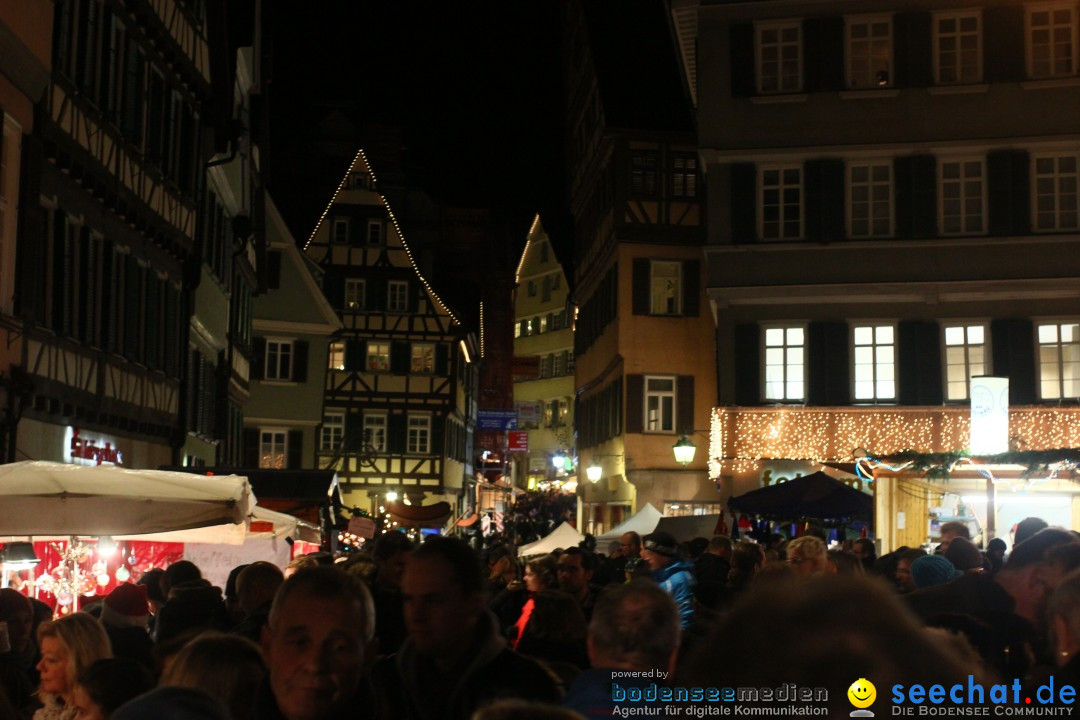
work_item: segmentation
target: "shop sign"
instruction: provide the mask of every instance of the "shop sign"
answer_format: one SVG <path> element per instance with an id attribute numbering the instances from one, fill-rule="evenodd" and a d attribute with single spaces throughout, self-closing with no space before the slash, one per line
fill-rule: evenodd
<path id="1" fill-rule="evenodd" d="M 69 443 L 69 458 L 71 463 L 86 465 L 100 465 L 105 464 L 122 465 L 123 459 L 122 454 L 115 445 L 115 439 L 111 438 L 107 440 L 103 437 L 96 438 L 83 435 L 79 428 L 70 428 L 71 435 Z"/>
<path id="2" fill-rule="evenodd" d="M 512 453 L 516 452 L 523 453 L 529 453 L 528 431 L 508 431 L 508 451 Z"/>
<path id="3" fill-rule="evenodd" d="M 536 401 L 518 401 L 513 404 L 517 412 L 517 419 L 519 426 L 533 424 L 540 424 L 543 410 L 543 403 Z"/>

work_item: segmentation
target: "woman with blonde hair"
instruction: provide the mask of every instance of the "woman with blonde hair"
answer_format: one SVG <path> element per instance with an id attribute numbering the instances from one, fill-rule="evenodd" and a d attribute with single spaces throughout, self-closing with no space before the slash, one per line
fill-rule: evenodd
<path id="1" fill-rule="evenodd" d="M 77 710 L 70 701 L 71 692 L 78 677 L 95 661 L 112 657 L 111 645 L 104 628 L 98 620 L 87 613 L 77 612 L 54 621 L 46 622 L 39 626 L 37 635 L 41 658 L 36 668 L 40 674 L 39 699 L 43 705 L 33 716 L 33 720 L 74 720 Z"/>
<path id="2" fill-rule="evenodd" d="M 814 535 L 805 535 L 791 541 L 788 545 L 786 554 L 787 562 L 792 568 L 797 576 L 805 580 L 813 575 L 832 571 L 829 561 L 825 542 Z"/>
<path id="3" fill-rule="evenodd" d="M 222 701 L 229 709 L 234 720 L 245 720 L 250 712 L 250 702 L 265 672 L 265 668 L 259 647 L 245 637 L 210 631 L 197 636 L 178 652 L 162 676 L 159 685 L 195 688 L 201 690 Z"/>

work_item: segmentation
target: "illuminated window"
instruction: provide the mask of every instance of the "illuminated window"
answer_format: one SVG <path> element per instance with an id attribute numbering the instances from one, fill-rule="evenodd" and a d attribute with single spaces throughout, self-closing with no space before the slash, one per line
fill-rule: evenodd
<path id="1" fill-rule="evenodd" d="M 646 376 L 645 381 L 645 429 L 649 432 L 675 432 L 676 404 L 675 377 L 666 377 Z"/>
<path id="2" fill-rule="evenodd" d="M 388 291 L 387 310 L 391 312 L 405 312 L 408 308 L 408 281 L 389 281 L 388 286 Z"/>
<path id="3" fill-rule="evenodd" d="M 854 396 L 857 401 L 896 400 L 895 331 L 893 325 L 869 325 L 853 327 L 854 371 Z"/>
<path id="4" fill-rule="evenodd" d="M 764 168 L 761 173 L 760 235 L 763 240 L 779 240 L 798 239 L 802 237 L 802 175 L 801 166 Z"/>
<path id="5" fill-rule="evenodd" d="M 345 280 L 345 308 L 348 310 L 360 310 L 364 309 L 364 303 L 366 288 L 366 281 L 363 279 L 354 279 L 350 278 Z"/>
<path id="6" fill-rule="evenodd" d="M 766 327 L 764 332 L 765 382 L 765 399 L 775 401 L 805 401 L 805 329 L 799 325 L 795 327 Z"/>
<path id="7" fill-rule="evenodd" d="M 1038 327 L 1040 397 L 1044 400 L 1072 399 L 1080 397 L 1080 323 L 1040 323 Z"/>
<path id="8" fill-rule="evenodd" d="M 986 205 L 986 189 L 984 163 L 982 159 L 962 159 L 941 162 L 939 187 L 941 212 L 941 232 L 945 235 L 979 234 L 985 231 L 984 217 Z"/>
<path id="9" fill-rule="evenodd" d="M 548 320 L 547 316 L 540 316 L 537 318 L 538 334 L 546 333 L 548 329 Z"/>
<path id="10" fill-rule="evenodd" d="M 344 429 L 345 415 L 343 410 L 328 410 L 323 413 L 323 423 L 320 438 L 320 449 L 325 452 L 334 452 L 338 450 L 341 445 L 344 438 Z"/>
<path id="11" fill-rule="evenodd" d="M 366 363 L 367 370 L 373 372 L 385 372 L 390 370 L 390 342 L 369 341 L 367 344 Z"/>
<path id="12" fill-rule="evenodd" d="M 893 232 L 892 191 L 892 165 L 888 161 L 869 164 L 853 164 L 848 166 L 849 212 L 849 235 L 854 238 L 875 237 L 891 237 Z"/>
<path id="13" fill-rule="evenodd" d="M 987 334 L 985 324 L 974 324 L 970 325 L 949 325 L 944 328 L 946 386 L 946 399 L 952 401 L 968 400 L 970 379 L 974 376 L 986 375 L 988 371 L 988 358 L 986 342 Z"/>
<path id="14" fill-rule="evenodd" d="M 365 445 L 377 452 L 384 452 L 386 448 L 386 440 L 387 418 L 386 413 L 377 413 L 365 412 L 363 418 L 363 432 Z"/>
<path id="15" fill-rule="evenodd" d="M 260 468 L 283 469 L 287 467 L 287 431 L 275 429 L 262 429 L 260 433 L 260 445 L 259 456 Z"/>
<path id="16" fill-rule="evenodd" d="M 1066 155 L 1062 156 L 1038 157 L 1034 159 L 1034 178 L 1035 228 L 1040 231 L 1058 231 L 1077 230 L 1080 226 L 1080 217 L 1077 212 L 1080 201 L 1080 178 L 1077 155 Z"/>
<path id="17" fill-rule="evenodd" d="M 345 359 L 345 342 L 330 342 L 328 350 L 328 369 L 333 370 L 346 370 Z"/>
<path id="18" fill-rule="evenodd" d="M 1035 79 L 1045 78 L 1068 77 L 1075 75 L 1077 71 L 1076 51 L 1077 47 L 1077 12 L 1075 2 L 1034 5 L 1026 8 L 1026 22 L 1028 38 L 1028 76 Z"/>
<path id="19" fill-rule="evenodd" d="M 265 373 L 264 377 L 268 380 L 292 380 L 293 340 L 275 340 L 267 339 L 266 346 Z"/>
<path id="20" fill-rule="evenodd" d="M 982 81 L 981 13 L 977 11 L 938 13 L 934 17 L 934 62 L 936 82 L 940 84 L 954 84 L 977 83 Z"/>
<path id="21" fill-rule="evenodd" d="M 757 44 L 757 72 L 758 92 L 765 93 L 799 92 L 802 88 L 801 48 L 801 24 L 797 22 L 759 23 L 755 28 Z"/>
<path id="22" fill-rule="evenodd" d="M 650 261 L 650 310 L 653 315 L 677 315 L 681 313 L 682 283 L 682 262 L 673 261 Z"/>
<path id="23" fill-rule="evenodd" d="M 892 19 L 884 16 L 847 18 L 845 30 L 847 45 L 847 86 L 853 89 L 870 89 L 892 86 L 893 80 L 890 72 L 892 61 Z"/>
<path id="24" fill-rule="evenodd" d="M 411 373 L 425 373 L 429 374 L 434 372 L 435 350 L 435 345 L 428 343 L 414 343 L 411 347 Z"/>
<path id="25" fill-rule="evenodd" d="M 430 452 L 431 420 L 431 416 L 427 414 L 410 414 L 408 418 L 407 433 L 407 452 L 411 454 L 425 454 Z"/>

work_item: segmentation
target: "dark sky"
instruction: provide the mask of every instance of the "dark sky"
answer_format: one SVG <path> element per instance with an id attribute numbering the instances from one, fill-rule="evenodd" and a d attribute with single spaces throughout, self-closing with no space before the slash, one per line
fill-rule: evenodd
<path id="1" fill-rule="evenodd" d="M 404 168 L 410 182 L 440 200 L 455 205 L 493 208 L 499 213 L 521 218 L 526 230 L 534 211 L 550 216 L 552 226 L 564 221 L 559 1 L 547 0 L 441 3 L 412 0 L 324 0 L 304 2 L 267 2 L 272 39 L 270 168 L 272 193 L 297 237 L 303 237 L 319 215 L 359 144 L 375 144 L 372 125 L 401 127 Z"/>

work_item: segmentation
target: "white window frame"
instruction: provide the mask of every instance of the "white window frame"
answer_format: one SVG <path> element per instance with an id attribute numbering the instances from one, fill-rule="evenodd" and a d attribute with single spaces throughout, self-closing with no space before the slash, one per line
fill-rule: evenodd
<path id="1" fill-rule="evenodd" d="M 940 85 L 955 85 L 974 84 L 983 82 L 984 63 L 983 59 L 984 29 L 981 9 L 953 10 L 934 13 L 932 20 L 933 68 L 935 82 Z M 963 61 L 965 51 L 960 47 L 964 39 L 973 35 L 975 39 L 974 71 L 969 77 L 965 77 L 965 69 L 970 66 Z M 962 30 L 959 25 L 966 20 L 975 20 L 976 27 L 974 31 Z M 942 50 L 942 43 L 947 38 L 951 38 L 955 43 L 955 47 L 947 52 Z M 956 29 L 952 31 L 943 31 L 941 25 L 948 21 L 955 21 Z M 943 64 L 942 57 L 951 55 L 956 60 L 947 67 Z M 955 79 L 945 79 L 942 73 L 947 69 L 952 70 L 956 75 Z"/>
<path id="2" fill-rule="evenodd" d="M 407 312 L 408 308 L 408 289 L 409 285 L 407 281 L 395 280 L 389 280 L 387 288 L 387 312 Z"/>
<path id="3" fill-rule="evenodd" d="M 1031 160 L 1032 196 L 1032 227 L 1035 232 L 1050 232 L 1073 231 L 1080 229 L 1080 153 L 1061 152 L 1063 153 L 1041 153 L 1033 156 Z M 1054 167 L 1052 172 L 1039 172 L 1040 161 L 1053 161 Z M 1072 171 L 1061 171 L 1061 165 L 1064 160 L 1071 161 Z M 1040 202 L 1048 202 L 1053 206 L 1048 210 L 1042 210 Z M 1040 183 L 1045 189 L 1047 181 L 1051 186 L 1051 192 L 1043 192 Z"/>
<path id="4" fill-rule="evenodd" d="M 349 243 L 350 229 L 350 218 L 346 216 L 335 216 L 332 221 L 331 226 L 331 236 L 330 240 L 332 244 L 340 245 Z M 339 228 L 343 229 L 344 235 L 343 239 L 340 238 Z"/>
<path id="5" fill-rule="evenodd" d="M 323 415 L 323 421 L 320 433 L 320 452 L 336 452 L 341 445 L 344 438 L 345 420 L 345 409 L 325 409 Z"/>
<path id="6" fill-rule="evenodd" d="M 366 279 L 350 278 L 346 278 L 344 288 L 344 306 L 346 311 L 360 311 L 365 309 Z"/>
<path id="7" fill-rule="evenodd" d="M 645 375 L 643 386 L 644 390 L 643 409 L 644 432 L 649 433 L 657 433 L 674 434 L 677 429 L 678 408 L 677 399 L 677 378 L 672 375 Z M 655 381 L 666 382 L 670 381 L 672 389 L 652 389 L 649 385 Z M 670 400 L 670 425 L 664 422 L 664 406 L 666 400 Z M 655 421 L 650 418 L 650 405 L 652 400 L 656 401 L 656 416 Z"/>
<path id="8" fill-rule="evenodd" d="M 861 321 L 851 326 L 852 368 L 852 397 L 855 403 L 895 402 L 898 396 L 897 387 L 897 336 L 896 323 L 892 321 Z M 870 379 L 860 379 L 860 368 L 870 368 Z M 860 349 L 869 349 L 869 363 L 864 359 Z M 869 342 L 865 342 L 864 333 L 859 331 L 870 329 Z M 867 382 L 870 386 L 868 393 L 864 386 Z M 888 390 L 891 383 L 891 394 Z"/>
<path id="9" fill-rule="evenodd" d="M 412 343 L 410 347 L 410 371 L 414 374 L 433 374 L 435 370 L 435 354 L 436 356 L 435 344 L 431 343 Z M 430 366 L 425 368 L 425 364 Z"/>
<path id="10" fill-rule="evenodd" d="M 293 374 L 295 370 L 295 352 L 294 340 L 289 338 L 271 338 L 266 338 L 264 372 L 263 376 L 265 380 L 289 382 L 293 380 Z"/>
<path id="11" fill-rule="evenodd" d="M 767 94 L 800 93 L 803 89 L 803 67 L 802 26 L 800 20 L 783 20 L 755 23 L 755 75 L 758 94 Z M 784 49 L 794 45 L 796 70 L 794 83 L 784 82 L 789 75 L 784 72 L 785 60 L 783 56 Z M 784 31 L 794 30 L 796 34 L 794 42 L 783 39 Z M 775 65 L 775 72 L 767 75 L 765 70 L 767 62 Z M 776 33 L 776 40 L 766 43 L 766 33 Z M 767 78 L 773 79 L 767 83 Z"/>
<path id="12" fill-rule="evenodd" d="M 391 366 L 391 343 L 388 341 L 369 340 L 366 344 L 365 351 L 365 370 L 368 372 L 374 372 L 379 373 L 390 372 Z M 381 361 L 379 358 L 385 358 Z"/>
<path id="13" fill-rule="evenodd" d="M 758 174 L 757 202 L 758 214 L 757 220 L 759 237 L 766 241 L 777 241 L 802 240 L 805 231 L 804 224 L 805 195 L 803 184 L 804 174 L 802 165 L 763 165 Z M 797 213 L 798 232 L 795 236 L 787 234 L 785 226 L 795 220 L 787 218 L 788 213 L 795 212 L 785 200 L 786 192 L 793 189 L 798 191 L 798 202 Z M 777 234 L 767 234 L 765 211 L 767 205 L 777 207 Z M 766 192 L 778 192 L 778 203 L 766 204 Z M 796 171 L 798 179 L 798 183 L 790 183 L 786 175 L 789 171 Z M 776 173 L 777 182 L 773 183 L 767 182 L 772 173 Z"/>
<path id="14" fill-rule="evenodd" d="M 381 246 L 384 242 L 384 223 L 378 219 L 368 219 L 367 224 L 367 229 L 365 239 L 367 245 L 372 246 Z"/>
<path id="15" fill-rule="evenodd" d="M 1045 401 L 1053 401 L 1080 398 L 1080 320 L 1074 319 L 1044 320 L 1036 322 L 1036 341 L 1038 349 L 1039 398 Z M 1067 329 L 1072 338 L 1067 341 L 1063 340 L 1063 329 Z M 1053 368 L 1054 377 L 1048 377 L 1048 368 Z"/>
<path id="16" fill-rule="evenodd" d="M 538 334 L 542 334 L 548 331 L 548 325 L 547 316 L 540 316 L 537 318 L 538 324 Z"/>
<path id="17" fill-rule="evenodd" d="M 845 55 L 845 83 L 848 88 L 854 90 L 869 90 L 890 88 L 895 85 L 894 57 L 895 51 L 893 33 L 893 18 L 891 14 L 880 14 L 876 15 L 854 15 L 845 17 L 844 45 Z M 876 45 L 883 42 L 888 44 L 888 57 L 883 68 L 877 66 L 874 57 Z M 864 67 L 855 67 L 854 48 L 856 43 L 869 45 Z M 882 23 L 887 24 L 887 35 L 884 40 L 873 35 L 874 26 Z M 853 38 L 854 27 L 867 26 L 868 34 L 866 38 Z M 882 72 L 885 76 L 886 82 L 881 81 Z"/>
<path id="18" fill-rule="evenodd" d="M 1027 77 L 1036 80 L 1072 77 L 1077 74 L 1078 62 L 1077 58 L 1078 48 L 1078 11 L 1075 2 L 1056 2 L 1025 5 L 1025 38 Z M 1036 14 L 1049 13 L 1051 37 L 1057 27 L 1055 14 L 1060 12 L 1069 12 L 1068 30 L 1070 41 L 1068 47 L 1069 56 L 1065 58 L 1056 57 L 1057 44 L 1052 37 L 1049 43 L 1049 68 L 1036 67 L 1035 48 Z M 1060 68 L 1055 67 L 1062 59 L 1068 64 L 1064 67 Z M 1041 32 L 1042 22 L 1039 26 Z"/>
<path id="19" fill-rule="evenodd" d="M 889 159 L 875 159 L 871 160 L 848 162 L 846 170 L 847 190 L 846 188 L 848 235 L 853 238 L 886 238 L 893 237 L 895 233 L 895 218 L 893 162 Z M 856 229 L 856 204 L 855 193 L 857 188 L 866 188 L 867 198 L 858 202 L 867 205 L 866 230 L 861 232 Z M 879 217 L 881 212 L 880 201 L 875 200 L 874 193 L 883 187 L 886 197 L 885 218 Z M 868 178 L 863 181 L 855 181 L 856 170 L 863 168 L 868 169 Z M 888 176 L 884 181 L 875 177 L 875 171 L 885 167 Z M 874 226 L 883 221 L 887 224 L 884 232 L 877 232 Z"/>
<path id="20" fill-rule="evenodd" d="M 259 467 L 270 469 L 286 469 L 288 462 L 288 429 L 276 427 L 259 427 Z"/>
<path id="21" fill-rule="evenodd" d="M 988 181 L 985 157 L 979 156 L 950 156 L 938 158 L 938 220 L 941 236 L 984 235 L 987 231 Z M 966 211 L 966 205 L 975 196 L 967 194 L 967 185 L 974 177 L 967 174 L 971 163 L 977 163 L 979 170 L 978 180 L 980 185 L 978 222 L 979 227 L 971 227 L 971 216 Z M 961 211 L 959 215 L 960 230 L 946 228 L 946 222 L 947 215 L 946 200 L 946 188 L 950 185 L 958 185 L 960 190 L 959 202 Z M 962 175 L 957 179 L 945 179 L 946 167 L 954 164 L 959 166 Z"/>
<path id="22" fill-rule="evenodd" d="M 649 298 L 650 314 L 656 316 L 678 316 L 682 314 L 683 308 L 683 262 L 676 260 L 650 260 L 649 271 Z M 674 269 L 674 275 L 658 273 L 659 269 Z"/>
<path id="23" fill-rule="evenodd" d="M 763 367 L 761 392 L 764 400 L 774 402 L 806 402 L 807 366 L 807 329 L 805 324 L 763 325 L 761 335 L 761 354 Z M 779 380 L 770 380 L 770 372 L 771 368 L 778 368 L 781 376 Z M 777 393 L 776 383 L 780 384 Z"/>
<path id="24" fill-rule="evenodd" d="M 328 348 L 328 369 L 332 371 L 341 371 L 346 369 L 346 344 L 342 341 L 334 341 L 329 343 Z"/>
<path id="25" fill-rule="evenodd" d="M 416 455 L 431 453 L 432 416 L 427 413 L 408 413 L 407 418 L 407 436 L 406 453 Z"/>
<path id="26" fill-rule="evenodd" d="M 950 321 L 942 324 L 941 340 L 944 389 L 945 402 L 964 402 L 969 400 L 970 381 L 972 377 L 991 374 L 990 332 L 988 323 L 981 321 Z M 951 368 L 962 368 L 963 378 L 954 378 L 950 373 Z M 982 353 L 982 362 L 974 357 L 976 347 Z M 980 334 L 983 341 L 977 340 Z"/>
<path id="27" fill-rule="evenodd" d="M 364 412 L 362 424 L 363 442 L 366 447 L 368 446 L 377 452 L 385 452 L 387 435 L 388 421 L 386 412 Z"/>

